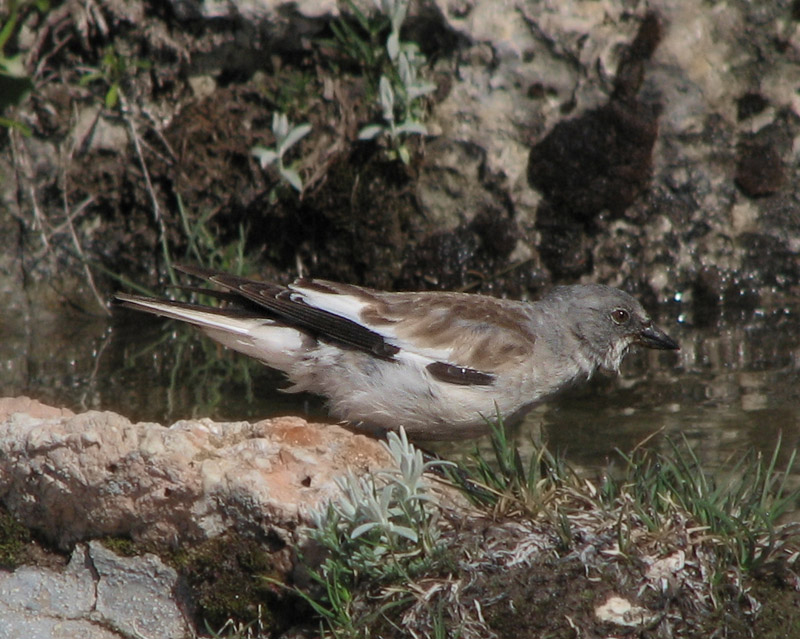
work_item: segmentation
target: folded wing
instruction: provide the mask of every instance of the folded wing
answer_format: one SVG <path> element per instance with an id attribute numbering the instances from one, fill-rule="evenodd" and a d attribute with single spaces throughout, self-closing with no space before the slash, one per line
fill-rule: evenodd
<path id="1" fill-rule="evenodd" d="M 117 296 L 125 305 L 199 325 L 214 339 L 280 368 L 268 358 L 257 354 L 257 342 L 270 342 L 270 358 L 278 344 L 266 337 L 265 333 L 280 328 L 293 331 L 296 336 L 281 335 L 281 339 L 289 338 L 291 348 L 280 359 L 297 355 L 305 336 L 363 351 L 382 360 L 414 360 L 439 381 L 462 385 L 491 385 L 500 372 L 531 356 L 535 338 L 528 328 L 529 320 L 519 306 L 495 298 L 457 293 L 388 293 L 357 286 L 317 280 L 300 279 L 287 287 L 257 281 L 194 266 L 178 266 L 178 270 L 205 279 L 226 289 L 227 293 L 217 295 L 227 300 L 242 298 L 244 308 L 233 306 L 219 309 L 126 295 Z"/>

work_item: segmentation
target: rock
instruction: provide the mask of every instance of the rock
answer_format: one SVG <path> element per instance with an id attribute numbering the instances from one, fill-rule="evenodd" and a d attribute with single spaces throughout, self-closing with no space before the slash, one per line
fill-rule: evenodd
<path id="1" fill-rule="evenodd" d="M 130 558 L 119 557 L 96 541 L 75 546 L 68 565 L 62 571 L 32 566 L 22 567 L 13 572 L 0 572 L 0 635 L 6 639 L 62 639 L 66 637 L 79 637 L 83 639 L 117 639 L 134 636 L 143 639 L 182 639 L 194 636 L 179 607 L 176 595 L 178 580 L 177 573 L 152 554 Z"/>
<path id="2" fill-rule="evenodd" d="M 28 13 L 19 28 L 25 69 L 48 68 L 66 82 L 38 84 L 35 98 L 14 106 L 11 117 L 31 127 L 34 135 L 12 137 L 13 151 L 0 158 L 0 174 L 11 176 L 0 188 L 0 290 L 8 296 L 13 318 L 41 318 L 44 306 L 63 309 L 62 296 L 81 308 L 96 304 L 82 264 L 97 262 L 106 270 L 141 281 L 159 269 L 160 240 L 167 238 L 180 251 L 185 222 L 174 211 L 174 194 L 180 192 L 186 211 L 214 211 L 213 228 L 221 243 L 235 242 L 243 219 L 249 223 L 248 249 L 265 256 L 258 268 L 271 276 L 287 278 L 297 271 L 374 286 L 461 287 L 501 294 L 534 295 L 554 280 L 602 281 L 657 300 L 688 299 L 699 286 L 720 302 L 797 295 L 793 269 L 771 261 L 753 262 L 750 247 L 777 243 L 796 259 L 800 120 L 797 16 L 782 4 L 732 0 L 723 7 L 670 0 L 542 3 L 459 0 L 412 1 L 402 38 L 418 43 L 428 62 L 422 72 L 439 85 L 424 117 L 430 137 L 412 136 L 410 166 L 386 161 L 365 172 L 368 145 L 357 141 L 358 131 L 379 113 L 370 78 L 382 72 L 356 59 L 336 60 L 336 73 L 324 63 L 339 46 L 323 35 L 349 8 L 331 1 L 170 2 L 166 11 L 153 13 L 142 0 L 105 2 L 102 11 L 90 12 L 73 0 L 40 21 L 36 12 Z M 271 103 L 306 116 L 315 127 L 291 157 L 314 185 L 299 198 L 283 197 L 272 207 L 276 185 L 249 156 L 254 143 L 270 144 Z M 131 61 L 158 60 L 146 73 L 132 62 L 124 68 L 124 90 L 129 107 L 93 123 L 106 89 L 100 81 L 73 93 L 82 69 L 102 58 L 94 43 L 114 37 L 114 51 Z M 136 129 L 149 146 L 141 159 L 119 141 Z M 81 46 L 56 49 L 55 25 Z M 697 281 L 710 266 L 718 268 L 717 287 Z M 101 300 L 117 284 L 95 273 Z M 30 353 L 14 350 L 8 361 L 31 362 Z M 369 0 L 355 3 L 371 17 L 376 9 Z M 88 141 L 70 153 L 60 152 L 82 138 Z M 153 188 L 139 174 L 145 161 Z M 95 141 L 75 131 L 80 131 L 97 128 Z M 771 223 L 777 217 L 790 220 L 789 228 Z M 75 260 L 76 244 L 87 260 Z"/>
<path id="3" fill-rule="evenodd" d="M 779 191 L 786 181 L 780 156 L 772 146 L 762 145 L 753 145 L 741 149 L 737 164 L 735 182 L 748 197 L 757 197 L 771 195 Z"/>
<path id="4" fill-rule="evenodd" d="M 637 96 L 642 84 L 645 63 L 650 59 L 661 38 L 661 27 L 657 16 L 651 13 L 646 16 L 634 41 L 627 48 L 615 80 L 615 88 L 608 103 L 585 112 L 579 117 L 559 122 L 546 137 L 531 149 L 528 166 L 528 178 L 531 184 L 540 190 L 561 218 L 572 218 L 577 222 L 588 225 L 604 210 L 609 210 L 612 215 L 619 216 L 633 203 L 649 181 L 652 167 L 652 150 L 658 133 L 657 118 L 658 107 L 639 100 Z"/>
<path id="5" fill-rule="evenodd" d="M 489 207 L 498 207 L 497 194 L 490 190 L 490 181 L 486 179 L 485 150 L 478 145 L 453 140 L 449 138 L 439 138 L 431 141 L 426 147 L 425 156 L 416 185 L 419 205 L 425 218 L 441 232 L 452 232 L 462 224 L 471 222 L 482 209 Z"/>
<path id="6" fill-rule="evenodd" d="M 140 557 L 120 557 L 95 540 L 88 544 L 87 558 L 95 574 L 96 595 L 93 618 L 102 620 L 103 625 L 116 629 L 124 636 L 138 636 L 168 639 L 179 639 L 189 635 L 187 622 L 178 605 L 179 600 L 178 575 L 174 569 L 166 565 L 155 554 L 146 554 Z M 80 552 L 82 545 L 75 552 Z"/>
<path id="7" fill-rule="evenodd" d="M 42 565 L 21 565 L 12 572 L 0 572 L 0 637 L 44 639 L 83 637 L 90 639 L 181 639 L 195 635 L 204 622 L 220 627 L 230 618 L 252 620 L 266 598 L 278 610 L 277 595 L 265 586 L 264 576 L 289 579 L 297 559 L 296 550 L 307 537 L 311 511 L 340 494 L 337 477 L 391 468 L 393 458 L 377 440 L 328 424 L 313 424 L 295 416 L 249 422 L 216 423 L 208 419 L 179 421 L 168 428 L 154 423 L 133 423 L 116 413 L 91 411 L 76 415 L 24 398 L 0 398 L 0 503 L 19 522 L 71 554 L 66 567 L 57 555 L 37 546 L 39 553 L 25 556 Z M 447 508 L 467 505 L 458 491 L 437 485 L 430 488 Z M 111 549 L 138 554 L 122 557 Z M 282 613 L 270 609 L 273 621 Z"/>
<path id="8" fill-rule="evenodd" d="M 133 423 L 116 413 L 91 411 L 80 415 L 59 414 L 55 408 L 50 416 L 39 417 L 17 412 L 5 416 L 0 423 L 0 499 L 20 522 L 62 548 L 88 538 L 113 535 L 163 546 L 208 539 L 230 530 L 259 540 L 268 536 L 294 544 L 298 526 L 306 521 L 310 511 L 339 492 L 334 480 L 350 469 L 359 472 L 388 466 L 389 456 L 377 441 L 333 425 L 313 424 L 299 418 L 287 417 L 257 422 L 216 423 L 210 420 L 180 421 L 168 428 L 154 423 Z M 48 412 L 39 405 L 32 405 L 40 414 Z M 9 399 L 0 406 L 14 404 Z"/>
<path id="9" fill-rule="evenodd" d="M 6 397 L 0 398 L 0 421 L 4 421 L 10 418 L 14 413 L 23 413 L 33 418 L 47 419 L 74 416 L 74 413 L 68 409 L 50 406 L 38 401 L 27 397 L 22 396 L 20 397 Z"/>
<path id="10" fill-rule="evenodd" d="M 634 15 L 624 3 L 520 3 L 511 11 L 500 11 L 492 0 L 436 0 L 445 23 L 470 43 L 461 56 L 448 97 L 433 110 L 431 128 L 486 149 L 488 170 L 504 176 L 517 221 L 532 222 L 540 233 L 536 247 L 552 278 L 566 280 L 582 279 L 623 285 L 630 290 L 650 288 L 661 301 L 677 293 L 689 301 L 698 276 L 711 266 L 719 268 L 719 286 L 710 291 L 719 302 L 738 303 L 727 291 L 745 291 L 747 296 L 769 296 L 775 287 L 792 296 L 792 268 L 753 267 L 748 247 L 754 240 L 739 236 L 736 211 L 752 202 L 754 224 L 746 232 L 758 234 L 760 244 L 786 239 L 786 225 L 782 231 L 770 222 L 770 212 L 778 208 L 797 220 L 795 151 L 790 144 L 800 133 L 800 103 L 794 90 L 800 69 L 793 54 L 797 47 L 796 19 L 780 6 L 734 1 L 718 12 L 696 4 L 661 0 L 646 5 L 663 27 L 657 48 L 645 46 L 657 42 L 644 9 Z M 619 84 L 638 89 L 639 107 L 619 108 Z M 549 201 L 546 207 L 528 197 L 521 185 L 527 173 L 532 186 Z M 523 148 L 526 138 L 532 151 L 526 167 Z M 661 105 L 656 122 L 647 109 Z M 608 143 L 597 142 L 605 133 Z"/>
<path id="11" fill-rule="evenodd" d="M 610 623 L 618 626 L 631 627 L 643 627 L 651 625 L 658 620 L 658 615 L 640 606 L 632 604 L 629 600 L 621 597 L 612 595 L 601 605 L 596 608 L 595 615 L 598 621 L 602 623 Z"/>

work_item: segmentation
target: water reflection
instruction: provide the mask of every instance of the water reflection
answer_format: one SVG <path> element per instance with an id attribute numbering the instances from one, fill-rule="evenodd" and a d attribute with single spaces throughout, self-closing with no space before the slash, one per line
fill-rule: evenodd
<path id="1" fill-rule="evenodd" d="M 638 351 L 628 356 L 618 377 L 597 377 L 587 386 L 573 389 L 534 411 L 514 433 L 523 446 L 532 438 L 546 441 L 551 450 L 564 452 L 572 465 L 591 473 L 604 468 L 616 449 L 628 452 L 652 435 L 650 445 L 665 446 L 664 436 L 685 437 L 705 464 L 713 466 L 752 450 L 769 455 L 782 436 L 781 463 L 785 463 L 800 441 L 800 321 L 797 313 L 780 310 L 723 318 L 715 325 L 701 328 L 678 323 L 680 309 L 675 309 L 671 318 L 662 314 L 660 324 L 682 344 L 679 352 Z M 207 416 L 220 420 L 255 419 L 283 414 L 323 416 L 325 411 L 317 398 L 283 394 L 275 390 L 283 384 L 281 376 L 244 357 L 227 351 L 180 324 L 122 311 L 109 323 L 84 317 L 60 318 L 24 326 L 0 315 L 4 338 L 0 344 L 0 378 L 4 395 L 26 394 L 48 403 L 80 410 L 94 409 L 118 411 L 132 419 L 170 423 L 181 418 Z M 475 442 L 439 445 L 440 452 L 455 456 L 474 450 Z M 792 478 L 800 483 L 800 468 Z"/>

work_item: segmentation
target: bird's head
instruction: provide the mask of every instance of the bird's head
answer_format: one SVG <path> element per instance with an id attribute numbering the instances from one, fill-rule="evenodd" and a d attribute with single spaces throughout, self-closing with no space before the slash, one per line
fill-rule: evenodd
<path id="1" fill-rule="evenodd" d="M 678 343 L 657 327 L 639 302 L 627 293 L 618 289 L 602 285 L 557 286 L 546 298 L 556 301 L 564 316 L 564 324 L 585 350 L 598 367 L 611 371 L 618 371 L 623 357 L 630 346 L 637 345 L 660 350 L 679 350 Z"/>

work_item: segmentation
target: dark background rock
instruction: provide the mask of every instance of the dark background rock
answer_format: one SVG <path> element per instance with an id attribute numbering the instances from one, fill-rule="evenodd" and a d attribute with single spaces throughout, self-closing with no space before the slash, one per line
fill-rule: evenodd
<path id="1" fill-rule="evenodd" d="M 331 21 L 343 19 L 336 4 L 267 2 L 244 7 L 175 3 L 154 11 L 146 3 L 103 2 L 93 11 L 72 0 L 41 14 L 29 7 L 6 53 L 20 52 L 36 87 L 29 98 L 6 114 L 31 127 L 31 138 L 9 129 L 3 139 L 1 226 L 6 229 L 2 289 L 27 313 L 71 307 L 95 314 L 123 278 L 151 287 L 169 281 L 168 259 L 196 261 L 198 237 L 214 237 L 220 263 L 230 263 L 242 236 L 250 270 L 284 282 L 301 273 L 387 288 L 456 288 L 532 298 L 554 281 L 603 281 L 663 301 L 701 291 L 702 306 L 724 306 L 738 301 L 792 298 L 798 291 L 798 171 L 794 148 L 800 125 L 793 78 L 800 76 L 800 49 L 792 3 L 731 2 L 723 8 L 652 3 L 650 13 L 633 12 L 620 1 L 595 14 L 579 3 L 498 11 L 494 3 L 421 2 L 413 4 L 402 38 L 419 41 L 437 86 L 426 120 L 430 136 L 409 138 L 410 165 L 387 159 L 384 145 L 357 141 L 358 130 L 377 116 L 369 69 L 347 60 L 332 45 Z M 274 144 L 269 121 L 276 110 L 314 127 L 295 150 L 307 186 L 300 197 L 251 157 L 253 144 Z M 120 107 L 103 107 L 109 81 L 81 82 L 88 69 L 100 69 L 109 50 L 124 62 L 119 77 Z"/>

